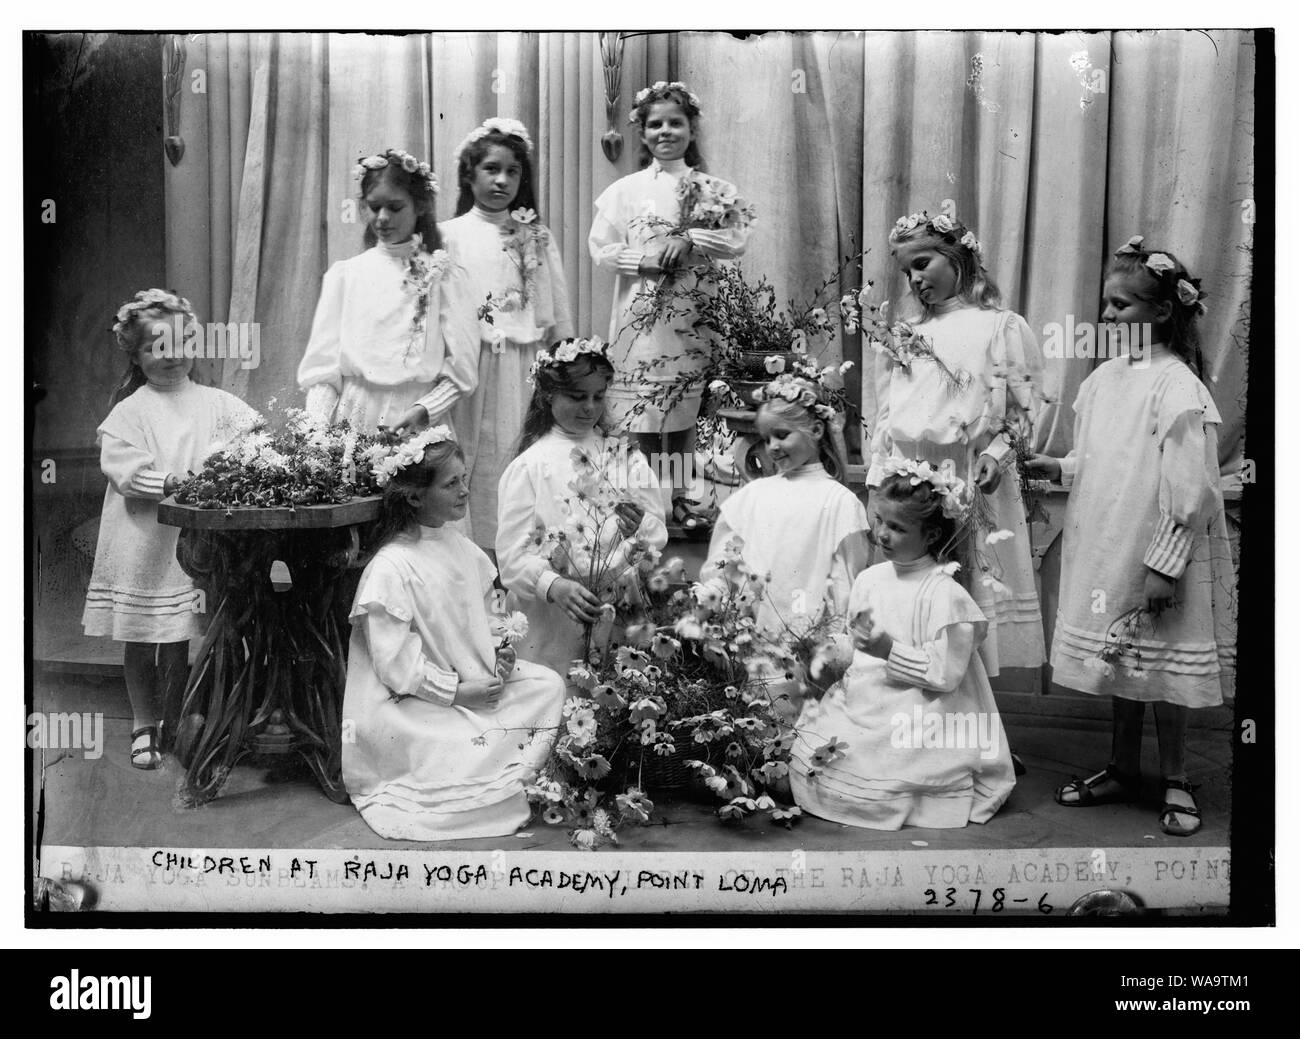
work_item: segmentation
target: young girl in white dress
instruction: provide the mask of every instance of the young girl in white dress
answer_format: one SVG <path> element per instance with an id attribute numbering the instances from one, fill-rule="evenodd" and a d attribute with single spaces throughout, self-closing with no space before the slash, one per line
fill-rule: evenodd
<path id="1" fill-rule="evenodd" d="M 497 552 L 503 585 L 518 599 L 529 621 L 528 638 L 518 646 L 520 654 L 539 661 L 567 676 L 574 661 L 583 658 L 586 627 L 599 621 L 603 603 L 589 588 L 569 577 L 560 575 L 538 551 L 538 528 L 562 527 L 578 517 L 565 501 L 576 498 L 572 485 L 579 473 L 575 454 L 604 469 L 601 480 L 621 497 L 616 510 L 617 532 L 625 541 L 614 551 L 627 551 L 634 539 L 658 550 L 667 544 L 667 529 L 660 514 L 659 483 L 643 457 L 605 429 L 606 394 L 613 374 L 606 344 L 595 338 L 568 340 L 548 352 L 539 353 L 533 371 L 535 387 L 521 436 L 518 454 L 500 478 Z"/>
<path id="2" fill-rule="evenodd" d="M 124 674 L 133 716 L 131 762 L 137 769 L 156 769 L 161 761 L 160 716 L 169 699 L 179 701 L 187 674 L 188 640 L 202 635 L 207 622 L 196 589 L 175 558 L 180 528 L 158 523 L 158 504 L 190 471 L 257 421 L 256 413 L 236 397 L 220 389 L 197 385 L 189 379 L 194 358 L 184 356 L 182 339 L 200 333 L 190 302 L 163 289 L 142 290 L 118 311 L 113 331 L 117 344 L 129 357 L 128 371 L 113 398 L 113 408 L 99 428 L 101 468 L 108 480 L 100 523 L 97 548 L 82 621 L 86 635 L 107 636 L 124 643 Z"/>
<path id="3" fill-rule="evenodd" d="M 481 550 L 449 525 L 466 513 L 468 494 L 463 457 L 448 428 L 442 425 L 418 434 L 381 465 L 380 478 L 387 477 L 378 542 L 382 545 L 363 573 L 354 602 L 343 716 L 354 724 L 355 740 L 342 744 L 344 785 L 369 827 L 385 838 L 430 841 L 509 835 L 526 822 L 531 812 L 523 789 L 547 757 L 560 719 L 564 685 L 557 674 L 496 645 L 490 610 L 495 569 Z"/>
<path id="4" fill-rule="evenodd" d="M 460 398 L 474 391 L 477 381 L 479 341 L 476 310 L 467 281 L 442 248 L 433 210 L 438 184 L 428 165 L 401 151 L 393 149 L 361 159 L 357 168 L 365 223 L 364 253 L 332 264 L 324 276 L 308 345 L 298 370 L 298 386 L 307 393 L 306 410 L 330 421 L 348 420 L 355 430 L 372 430 L 378 426 L 407 431 L 441 419 Z"/>
<path id="5" fill-rule="evenodd" d="M 513 457 L 531 393 L 526 377 L 537 351 L 574 335 L 562 262 L 553 234 L 541 223 L 534 192 L 532 145 L 524 124 L 512 119 L 490 118 L 468 135 L 456 152 L 460 193 L 455 218 L 440 226 L 450 257 L 464 269 L 480 317 L 477 389 L 457 402 L 451 419 L 465 453 L 470 482 L 469 522 L 475 544 L 494 553 L 497 518 L 497 486 L 502 472 Z"/>
<path id="6" fill-rule="evenodd" d="M 1014 437 L 1031 442 L 1033 422 L 1042 400 L 1042 357 L 1035 336 L 1022 317 L 1000 306 L 1000 293 L 982 264 L 979 244 L 972 232 L 954 219 L 922 213 L 900 218 L 888 239 L 922 317 L 913 327 L 932 348 L 899 359 L 882 350 L 879 355 L 877 400 L 879 405 L 868 483 L 877 484 L 883 462 L 891 456 L 923 459 L 936 467 L 949 464 L 971 494 L 976 486 L 987 498 L 994 530 L 1010 530 L 1014 538 L 978 548 L 984 558 L 964 576 L 969 590 L 988 620 L 988 636 L 981 650 L 989 675 L 996 676 L 1002 667 L 1040 667 L 1046 658 L 1042 619 L 1035 582 L 1025 509 L 1016 472 Z"/>
<path id="7" fill-rule="evenodd" d="M 711 519 L 688 494 L 703 384 L 697 381 L 668 413 L 648 407 L 638 416 L 631 411 L 642 394 L 704 370 L 706 361 L 694 340 L 685 335 L 692 323 L 691 315 L 659 318 L 649 330 L 638 333 L 628 327 L 636 296 L 664 277 L 694 278 L 683 269 L 706 257 L 729 260 L 743 254 L 749 231 L 744 225 L 721 230 L 690 228 L 684 236 L 667 234 L 667 228 L 644 223 L 646 217 L 677 223 L 681 218 L 678 190 L 682 178 L 704 168 L 698 147 L 700 100 L 682 84 L 659 82 L 637 93 L 631 118 L 640 128 L 644 169 L 618 180 L 598 197 L 588 247 L 595 264 L 617 272 L 609 335 L 616 376 L 609 393 L 612 421 L 633 433 L 638 448 L 651 458 L 657 455 L 671 463 L 675 484 L 672 493 L 672 518 L 688 533 L 707 533 Z M 727 182 L 709 178 L 734 197 L 735 188 Z M 656 368 L 638 371 L 638 365 L 665 358 Z"/>
<path id="8" fill-rule="evenodd" d="M 712 564 L 722 564 L 737 537 L 741 559 L 758 575 L 770 574 L 767 596 L 756 605 L 755 618 L 758 627 L 780 635 L 797 616 L 814 620 L 821 614 L 844 616 L 852 583 L 867 562 L 867 512 L 857 496 L 828 473 L 827 464 L 843 473 L 845 468 L 827 431 L 835 413 L 813 381 L 783 374 L 755 393 L 755 402 L 760 404 L 756 424 L 778 473 L 745 484 L 722 503 L 700 579 L 708 581 Z"/>
<path id="9" fill-rule="evenodd" d="M 1054 681 L 1082 692 L 1113 697 L 1112 761 L 1101 773 L 1063 785 L 1056 801 L 1071 807 L 1138 800 L 1143 719 L 1146 702 L 1154 704 L 1163 795 L 1159 824 L 1166 834 L 1188 837 L 1201 827 L 1200 813 L 1187 777 L 1185 739 L 1189 709 L 1217 705 L 1231 692 L 1235 668 L 1234 589 L 1217 454 L 1218 411 L 1201 378 L 1196 319 L 1204 307 L 1198 283 L 1172 253 L 1142 248 L 1140 237 L 1131 240 L 1111 261 L 1104 284 L 1102 320 L 1113 334 L 1122 326 L 1149 334 L 1150 349 L 1132 349 L 1143 337 L 1131 333 L 1129 354 L 1105 361 L 1083 382 L 1077 394 L 1074 447 L 1064 459 L 1036 456 L 1033 468 L 1071 489 L 1063 536 L 1060 602 L 1051 656 Z"/>
<path id="10" fill-rule="evenodd" d="M 908 826 L 952 828 L 988 821 L 1010 796 L 1015 780 L 1007 740 L 977 647 L 988 627 L 982 611 L 951 575 L 956 565 L 941 561 L 953 545 L 962 508 L 960 480 L 911 460 L 892 459 L 882 463 L 882 481 L 876 496 L 875 539 L 885 560 L 860 573 L 853 586 L 848 607 L 855 654 L 849 670 L 822 698 L 804 701 L 789 769 L 794 801 L 806 812 L 841 824 L 887 830 Z"/>

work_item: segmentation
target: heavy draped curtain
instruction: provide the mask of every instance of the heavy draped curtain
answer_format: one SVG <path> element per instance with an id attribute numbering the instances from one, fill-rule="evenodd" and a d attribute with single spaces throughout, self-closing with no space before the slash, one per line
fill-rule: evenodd
<path id="1" fill-rule="evenodd" d="M 389 36 L 330 34 L 206 34 L 189 44 L 189 67 L 205 71 L 207 92 L 183 94 L 184 160 L 167 171 L 167 269 L 170 282 L 193 298 L 205 320 L 255 321 L 260 324 L 261 365 L 249 371 L 230 361 L 214 377 L 258 407 L 298 400 L 293 376 L 306 341 L 322 274 L 330 262 L 361 250 L 361 224 L 349 221 L 355 159 L 392 145 L 432 159 L 442 183 L 439 217 L 452 216 L 458 194 L 451 152 L 466 133 L 489 115 L 518 116 L 534 131 L 539 207 L 559 237 L 579 333 L 606 333 L 613 279 L 592 268 L 585 245 L 594 199 L 608 184 L 637 168 L 638 139 L 625 120 L 634 91 L 657 79 L 683 79 L 704 101 L 702 148 L 709 170 L 738 184 L 761 212 L 744 267 L 768 275 L 782 299 L 808 292 L 856 248 L 869 247 L 863 270 L 879 299 L 901 297 L 905 286 L 891 265 L 886 235 L 899 214 L 949 205 L 980 237 L 989 268 L 1006 300 L 1041 335 L 1048 324 L 1097 320 L 1104 259 L 1133 233 L 1177 253 L 1202 280 L 1210 310 L 1201 325 L 1208 381 L 1223 415 L 1221 451 L 1225 472 L 1235 472 L 1242 454 L 1252 234 L 1254 38 L 1243 31 L 1131 33 L 900 32 L 772 34 L 744 40 L 716 33 L 638 34 L 625 39 L 618 127 L 626 138 L 620 160 L 610 164 L 599 146 L 606 124 L 600 40 L 596 33 L 459 33 Z M 1040 424 L 1039 446 L 1057 454 L 1071 446 L 1073 395 L 1096 361 L 1049 358 L 1047 390 L 1056 402 Z M 852 359 L 867 425 L 875 414 L 870 367 L 857 336 L 838 340 L 827 360 Z"/>

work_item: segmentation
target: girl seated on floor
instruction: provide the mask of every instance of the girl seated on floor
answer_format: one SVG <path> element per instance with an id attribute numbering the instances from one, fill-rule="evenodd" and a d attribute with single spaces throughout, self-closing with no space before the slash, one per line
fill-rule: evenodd
<path id="1" fill-rule="evenodd" d="M 483 551 L 449 525 L 464 517 L 469 499 L 463 457 L 448 428 L 440 425 L 414 437 L 378 466 L 379 479 L 385 484 L 377 553 L 363 573 L 354 603 L 343 717 L 354 724 L 355 741 L 342 744 L 344 785 L 369 826 L 386 838 L 428 841 L 510 835 L 528 820 L 530 811 L 523 787 L 547 758 L 560 718 L 565 684 L 552 670 L 516 658 L 513 649 L 495 647 L 490 608 L 496 571 Z"/>
<path id="2" fill-rule="evenodd" d="M 863 571 L 854 582 L 848 607 L 855 654 L 849 670 L 822 698 L 804 701 L 789 769 L 795 802 L 806 812 L 842 824 L 889 831 L 906 825 L 950 829 L 988 821 L 1005 802 L 1015 783 L 1007 740 L 978 649 L 988 625 L 978 606 L 952 577 L 957 565 L 944 561 L 955 545 L 962 511 L 962 481 L 923 463 L 895 458 L 884 461 L 874 536 L 885 561 Z"/>

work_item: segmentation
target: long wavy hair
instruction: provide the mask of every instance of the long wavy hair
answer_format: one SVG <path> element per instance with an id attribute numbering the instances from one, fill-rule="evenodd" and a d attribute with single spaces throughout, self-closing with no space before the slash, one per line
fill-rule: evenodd
<path id="1" fill-rule="evenodd" d="M 941 562 L 959 558 L 961 554 L 958 522 L 944 513 L 942 497 L 931 484 L 923 481 L 915 485 L 907 474 L 892 474 L 884 478 L 877 492 L 880 498 L 899 505 L 908 519 L 921 525 L 930 553 Z"/>
<path id="2" fill-rule="evenodd" d="M 950 263 L 956 275 L 955 295 L 967 303 L 983 309 L 1002 309 L 1002 295 L 1000 290 L 983 264 L 980 254 L 960 241 L 970 229 L 954 220 L 953 230 L 946 232 L 937 232 L 927 223 L 921 223 L 912 229 L 890 233 L 891 254 L 896 255 L 898 245 L 915 243 L 933 249 Z M 924 317 L 932 317 L 936 309 L 921 300 L 912 287 L 909 278 L 909 290 L 915 303 Z"/>
<path id="3" fill-rule="evenodd" d="M 430 445 L 419 462 L 405 467 L 394 474 L 384 489 L 381 504 L 381 514 L 374 533 L 374 544 L 377 549 L 397 538 L 415 536 L 418 527 L 417 506 L 409 501 L 407 495 L 412 491 L 423 491 L 432 486 L 440 470 L 453 459 L 464 461 L 464 451 L 456 441 L 447 440 Z"/>
<path id="4" fill-rule="evenodd" d="M 509 209 L 526 208 L 536 211 L 538 222 L 542 222 L 542 214 L 536 202 L 533 169 L 527 146 L 519 137 L 505 134 L 497 130 L 492 130 L 465 148 L 458 160 L 457 172 L 459 192 L 455 215 L 460 216 L 468 212 L 473 206 L 475 201 L 472 186 L 475 169 L 493 146 L 502 145 L 512 153 L 521 166 L 521 177 L 518 191 Z"/>
<path id="5" fill-rule="evenodd" d="M 816 441 L 820 461 L 830 472 L 839 474 L 842 478 L 847 472 L 847 461 L 841 457 L 836 444 L 830 434 L 829 422 L 819 419 L 808 409 L 797 402 L 775 398 L 763 402 L 758 411 L 760 416 L 765 412 L 784 421 L 792 427 L 805 433 Z M 819 422 L 822 428 L 820 437 L 814 432 Z"/>
<path id="6" fill-rule="evenodd" d="M 418 210 L 415 231 L 422 236 L 422 249 L 432 252 L 443 247 L 436 221 L 436 196 L 430 191 L 428 183 L 419 173 L 408 172 L 401 165 L 390 162 L 387 166 L 376 169 L 367 169 L 363 174 L 360 185 L 360 199 L 364 207 L 367 193 L 386 179 L 389 185 L 400 189 L 409 194 Z M 364 245 L 368 248 L 375 246 L 378 241 L 371 222 L 367 219 L 363 235 Z"/>
<path id="7" fill-rule="evenodd" d="M 631 114 L 635 119 L 640 135 L 644 135 L 646 123 L 651 109 L 655 103 L 668 101 L 677 104 L 688 119 L 691 135 L 684 158 L 687 165 L 702 172 L 707 172 L 699 146 L 701 112 L 688 93 L 674 86 L 656 90 L 651 89 L 642 103 L 633 107 Z M 654 157 L 641 139 L 639 155 L 640 168 L 648 167 Z"/>
<path id="8" fill-rule="evenodd" d="M 605 373 L 610 380 L 615 373 L 612 363 L 602 354 L 584 353 L 572 361 L 539 366 L 535 376 L 535 388 L 525 416 L 515 457 L 520 455 L 549 432 L 554 425 L 551 401 L 555 394 L 570 388 L 578 381 L 595 372 Z M 599 428 L 605 428 L 603 417 Z"/>
<path id="9" fill-rule="evenodd" d="M 1143 286 L 1138 298 L 1155 305 L 1167 302 L 1171 307 L 1170 320 L 1153 329 L 1154 335 L 1166 337 L 1162 341 L 1204 381 L 1204 370 L 1198 325 L 1201 308 L 1196 301 L 1185 303 L 1178 292 L 1179 280 L 1185 281 L 1199 289 L 1200 281 L 1192 276 L 1185 265 L 1171 252 L 1163 249 L 1144 249 L 1134 252 L 1115 254 L 1107 264 L 1104 276 L 1119 275 L 1133 277 Z M 1156 272 L 1146 265 L 1151 255 L 1163 253 L 1174 265 L 1173 269 Z"/>

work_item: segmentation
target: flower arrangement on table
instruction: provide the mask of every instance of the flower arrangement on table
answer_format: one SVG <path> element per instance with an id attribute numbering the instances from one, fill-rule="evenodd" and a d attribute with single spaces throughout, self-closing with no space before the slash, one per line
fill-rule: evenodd
<path id="1" fill-rule="evenodd" d="M 286 410 L 282 428 L 272 431 L 264 419 L 230 445 L 209 455 L 198 473 L 192 474 L 178 486 L 176 502 L 205 509 L 268 508 L 336 504 L 375 494 L 380 486 L 373 467 L 392 452 L 387 439 L 379 433 L 355 433 L 346 421 L 334 425 L 296 408 Z"/>
<path id="2" fill-rule="evenodd" d="M 749 281 L 740 263 L 717 264 L 710 260 L 689 267 L 696 277 L 689 282 L 678 282 L 642 293 L 646 300 L 633 306 L 633 316 L 624 328 L 640 331 L 646 307 L 675 319 L 691 318 L 684 335 L 692 341 L 685 354 L 697 363 L 670 382 L 658 382 L 633 407 L 634 412 L 672 408 L 697 386 L 706 386 L 717 403 L 740 408 L 750 407 L 749 395 L 758 384 L 786 371 L 814 381 L 824 390 L 824 400 L 842 415 L 855 410 L 844 391 L 843 376 L 854 363 L 825 364 L 817 360 L 829 350 L 841 329 L 847 336 L 856 333 L 863 319 L 857 292 L 842 290 L 852 271 L 860 271 L 866 249 L 849 256 L 802 301 L 791 300 L 779 307 L 775 289 L 764 275 Z M 643 383 L 666 366 L 668 358 L 654 358 L 640 363 L 630 378 Z"/>
<path id="3" fill-rule="evenodd" d="M 789 827 L 802 811 L 789 803 L 788 764 L 800 696 L 808 689 L 810 673 L 817 673 L 819 691 L 836 681 L 847 665 L 841 619 L 797 618 L 780 633 L 757 629 L 754 608 L 768 593 L 768 579 L 745 566 L 738 537 L 714 569 L 690 585 L 680 558 L 665 562 L 646 577 L 646 596 L 624 630 L 625 643 L 597 663 L 575 667 L 569 677 L 580 693 L 568 700 L 553 753 L 527 792 L 546 824 L 568 826 L 571 843 L 587 850 L 617 842 L 620 827 L 651 822 L 654 772 L 671 767 L 690 770 L 696 783 L 721 801 L 716 814 L 726 822 L 765 812 L 772 821 Z"/>

